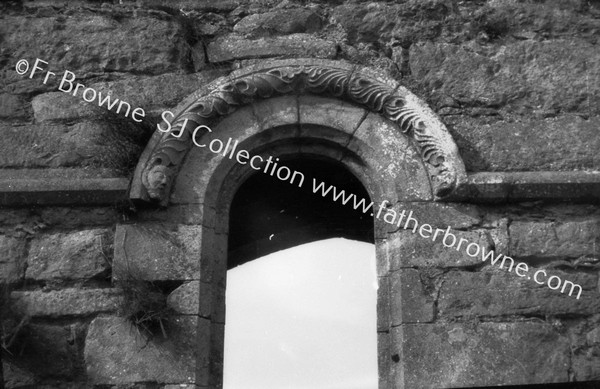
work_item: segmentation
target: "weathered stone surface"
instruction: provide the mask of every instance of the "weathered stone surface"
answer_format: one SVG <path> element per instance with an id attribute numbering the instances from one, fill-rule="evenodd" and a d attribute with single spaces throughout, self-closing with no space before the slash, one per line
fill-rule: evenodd
<path id="1" fill-rule="evenodd" d="M 400 213 L 402 210 L 413 211 L 413 216 L 421 224 L 426 223 L 437 228 L 446 228 L 449 226 L 454 229 L 467 229 L 479 225 L 482 220 L 482 213 L 475 205 L 456 203 L 424 202 L 406 202 L 396 204 L 393 209 Z"/>
<path id="2" fill-rule="evenodd" d="M 479 118 L 456 117 L 448 116 L 443 118 L 457 144 L 468 171 L 497 171 L 584 170 L 600 170 L 600 162 L 596 150 L 600 149 L 600 137 L 597 130 L 600 125 L 600 117 L 592 117 L 586 120 L 574 115 L 562 115 L 555 118 L 539 119 L 531 119 L 523 118 L 516 121 L 501 121 L 490 124 Z"/>
<path id="3" fill-rule="evenodd" d="M 467 318 L 512 315 L 591 315 L 600 311 L 600 294 L 597 287 L 598 283 L 598 276 L 584 273 L 565 272 L 555 269 L 544 269 L 545 273 L 540 273 L 536 278 L 544 284 L 537 284 L 533 279 L 534 275 L 538 268 L 530 268 L 525 277 L 519 277 L 513 268 L 512 273 L 494 269 L 490 271 L 472 272 L 451 271 L 443 276 L 438 301 L 438 311 L 440 317 L 454 318 L 458 317 Z M 563 283 L 569 281 L 582 287 L 582 292 L 578 300 L 579 288 L 575 287 L 571 293 L 571 284 L 566 284 L 564 293 L 561 292 L 562 287 L 554 291 L 545 284 L 551 276 L 560 277 Z M 551 285 L 555 287 L 558 281 L 554 278 Z"/>
<path id="4" fill-rule="evenodd" d="M 104 248 L 107 244 L 107 240 L 112 238 L 107 229 L 91 229 L 70 233 L 62 233 L 47 235 L 42 235 L 31 242 L 28 259 L 28 265 L 25 278 L 46 281 L 52 280 L 83 279 L 93 278 L 105 273 L 110 266 L 104 252 Z"/>
<path id="5" fill-rule="evenodd" d="M 231 35 L 220 38 L 209 44 L 207 52 L 209 60 L 216 63 L 221 62 L 251 58 L 288 57 L 334 58 L 336 54 L 336 43 L 313 37 L 312 35 L 299 33 L 280 37 L 268 38 L 263 38 L 252 40 L 245 39 Z"/>
<path id="6" fill-rule="evenodd" d="M 481 255 L 473 257 L 469 256 L 465 251 L 468 244 L 474 243 L 487 252 L 491 247 L 491 241 L 486 231 L 462 231 L 450 229 L 446 242 L 448 246 L 452 245 L 453 240 L 451 235 L 454 235 L 456 243 L 451 247 L 445 247 L 443 240 L 446 229 L 437 235 L 435 242 L 430 238 L 423 238 L 419 233 L 419 229 L 414 233 L 410 230 L 402 230 L 390 235 L 382 244 L 381 250 L 389 253 L 389 270 L 396 270 L 401 268 L 418 266 L 423 267 L 440 267 L 444 268 L 473 266 L 481 263 Z M 468 242 L 462 242 L 460 249 L 456 250 L 461 238 Z M 472 252 L 476 249 L 472 248 Z"/>
<path id="7" fill-rule="evenodd" d="M 125 279 L 132 276 L 140 279 L 151 280 L 200 280 L 200 250 L 201 228 L 197 226 L 187 226 L 183 225 L 169 226 L 156 223 L 141 224 L 119 225 L 116 230 L 115 237 L 115 257 L 113 261 L 113 278 L 118 279 Z"/>
<path id="8" fill-rule="evenodd" d="M 74 17 L 56 16 L 51 17 L 29 18 L 14 16 L 5 17 L 0 28 L 0 33 L 3 37 L 3 48 L 10 53 L 10 68 L 21 58 L 29 60 L 31 69 L 37 57 L 49 63 L 40 66 L 57 74 L 46 82 L 54 88 L 58 86 L 65 70 L 71 71 L 80 79 L 102 71 L 156 74 L 181 70 L 188 66 L 189 47 L 185 41 L 183 28 L 175 21 L 140 15 L 135 18 L 126 18 L 119 21 L 109 16 L 101 15 L 80 14 Z M 47 90 L 43 83 L 45 72 L 37 71 L 33 79 L 26 78 L 11 70 L 6 75 L 7 81 L 11 86 L 6 89 L 13 93 L 26 93 L 35 90 Z"/>
<path id="9" fill-rule="evenodd" d="M 463 105 L 495 107 L 517 104 L 527 113 L 533 110 L 579 112 L 594 116 L 600 113 L 600 84 L 591 80 L 600 80 L 600 55 L 593 45 L 583 41 L 569 40 L 545 41 L 547 42 L 524 41 L 496 48 L 495 52 L 489 53 L 481 47 L 476 46 L 471 48 L 465 46 L 439 43 L 413 44 L 410 49 L 410 66 L 412 74 L 419 83 L 440 101 L 449 99 Z"/>
<path id="10" fill-rule="evenodd" d="M 0 93 L 0 118 L 22 118 L 27 116 L 28 107 L 27 103 L 23 97 L 4 93 Z"/>
<path id="11" fill-rule="evenodd" d="M 299 8 L 293 9 L 283 9 L 265 13 L 249 15 L 244 18 L 233 27 L 234 31 L 243 34 L 251 33 L 254 35 L 258 35 L 274 33 L 288 34 L 299 33 L 309 33 L 318 31 L 321 26 L 321 20 L 319 16 L 310 10 Z"/>
<path id="12" fill-rule="evenodd" d="M 197 315 L 206 316 L 210 315 L 210 302 L 208 298 L 204 298 L 200 300 L 200 281 L 191 281 L 184 284 L 176 289 L 168 296 L 167 301 L 168 306 L 176 312 L 180 314 Z M 201 302 L 203 306 L 199 306 Z"/>
<path id="13" fill-rule="evenodd" d="M 557 259 L 587 257 L 597 258 L 600 252 L 600 220 L 595 220 L 555 222 L 522 222 L 518 221 L 511 223 L 509 227 L 510 245 L 510 252 L 512 256 L 528 260 L 545 259 Z"/>
<path id="14" fill-rule="evenodd" d="M 201 87 L 218 77 L 224 75 L 223 71 L 217 70 L 208 70 L 192 74 L 167 73 L 156 76 L 132 76 L 119 81 L 94 83 L 90 86 L 96 90 L 103 93 L 111 93 L 111 95 L 129 103 L 134 107 L 142 107 L 149 115 L 153 112 L 161 113 L 164 109 L 176 106 L 182 100 Z"/>
<path id="15" fill-rule="evenodd" d="M 36 381 L 35 375 L 31 372 L 9 363 L 2 361 L 3 367 L 4 384 L 7 389 L 13 389 L 25 387 L 32 387 L 35 385 Z"/>
<path id="16" fill-rule="evenodd" d="M 94 319 L 90 325 L 85 344 L 85 360 L 88 378 L 95 384 L 121 384 L 152 381 L 160 383 L 195 383 L 195 370 L 196 366 L 195 351 L 197 347 L 197 331 L 199 327 L 198 321 L 206 322 L 193 316 L 175 316 L 166 323 L 167 339 L 163 339 L 161 334 L 148 340 L 146 335 L 140 332 L 130 323 L 116 317 L 101 317 Z"/>
<path id="17" fill-rule="evenodd" d="M 51 92 L 38 95 L 34 97 L 31 104 L 36 122 L 40 122 L 56 120 L 78 120 L 84 118 L 101 118 L 106 112 L 97 106 L 97 103 L 89 103 L 85 101 L 79 96 L 73 96 L 70 94 L 62 92 Z"/>
<path id="18" fill-rule="evenodd" d="M 45 207 L 40 210 L 40 217 L 42 222 L 48 226 L 59 226 L 65 228 L 71 228 L 81 226 L 87 226 L 110 225 L 116 223 L 119 219 L 119 213 L 115 208 L 103 207 Z M 112 245 L 112 241 L 107 243 Z"/>
<path id="19" fill-rule="evenodd" d="M 392 326 L 409 323 L 431 322 L 434 318 L 434 298 L 431 294 L 433 290 L 427 291 L 421 280 L 421 275 L 419 271 L 415 269 L 401 269 L 390 274 L 391 292 L 391 296 L 390 303 Z"/>
<path id="20" fill-rule="evenodd" d="M 14 307 L 18 312 L 34 317 L 84 316 L 107 312 L 112 312 L 116 310 L 120 301 L 120 292 L 115 289 L 62 289 L 64 290 L 46 292 L 38 291 L 15 291 L 11 293 L 11 301 Z"/>
<path id="21" fill-rule="evenodd" d="M 141 6 L 148 7 L 155 7 L 159 8 L 166 7 L 176 10 L 184 9 L 185 10 L 210 11 L 229 11 L 233 10 L 243 2 L 242 0 L 204 0 L 200 1 L 194 0 L 138 0 L 138 2 Z"/>
<path id="22" fill-rule="evenodd" d="M 397 327 L 393 329 L 394 346 L 399 354 L 403 365 L 403 377 L 405 387 L 434 387 L 439 388 L 477 386 L 508 385 L 538 383 L 565 382 L 569 380 L 569 367 L 570 351 L 568 339 L 562 336 L 546 323 L 518 322 L 516 323 L 484 323 L 473 325 L 459 323 L 449 324 L 410 324 Z"/>
<path id="23" fill-rule="evenodd" d="M 585 321 L 578 321 L 576 325 L 567 330 L 571 339 L 571 346 L 574 351 L 572 359 L 572 368 L 576 381 L 596 380 L 600 380 L 600 316 L 596 315 Z"/>
<path id="24" fill-rule="evenodd" d="M 0 146 L 0 168 L 62 167 L 87 166 L 123 169 L 130 164 L 141 152 L 144 135 L 142 130 L 131 123 L 127 124 L 102 121 L 85 121 L 74 125 L 52 124 L 47 123 L 18 125 L 0 124 L 0 135 L 2 139 Z"/>
<path id="25" fill-rule="evenodd" d="M 434 38 L 439 35 L 441 20 L 448 15 L 449 9 L 441 3 L 433 2 L 426 2 L 410 1 L 402 4 L 363 3 L 347 4 L 341 5 L 335 8 L 332 13 L 332 19 L 343 27 L 351 43 L 360 42 L 376 42 L 387 45 L 393 39 L 405 44 L 422 39 L 426 40 Z"/>
<path id="26" fill-rule="evenodd" d="M 19 280 L 23 277 L 25 266 L 26 245 L 24 239 L 20 239 L 4 235 L 0 235 L 0 283 L 6 281 L 10 282 Z"/>
<path id="27" fill-rule="evenodd" d="M 77 323 L 66 325 L 36 324 L 29 323 L 23 330 L 23 336 L 22 353 L 17 360 L 22 362 L 24 370 L 33 371 L 35 375 L 41 376 L 48 375 L 67 378 L 74 377 L 78 368 L 79 345 L 83 342 L 83 337 L 85 333 L 85 325 Z M 34 377 L 21 376 L 21 378 L 30 381 Z"/>

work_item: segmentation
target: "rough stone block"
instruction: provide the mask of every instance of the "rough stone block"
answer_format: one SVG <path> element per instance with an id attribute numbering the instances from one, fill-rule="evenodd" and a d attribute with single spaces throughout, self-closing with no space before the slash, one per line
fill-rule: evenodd
<path id="1" fill-rule="evenodd" d="M 597 258 L 600 253 L 600 220 L 592 220 L 557 222 L 514 222 L 509 226 L 510 246 L 510 253 L 515 257 L 531 260 L 541 259 L 557 259 L 587 257 Z"/>
<path id="2" fill-rule="evenodd" d="M 446 247 L 443 242 L 445 230 L 437 236 L 435 243 L 431 238 L 423 238 L 419 233 L 419 229 L 414 233 L 410 230 L 401 230 L 390 235 L 382 244 L 388 257 L 390 271 L 406 267 L 439 267 L 444 268 L 473 266 L 482 263 L 481 254 L 474 257 L 468 255 L 465 250 L 468 244 L 474 243 L 487 252 L 491 249 L 491 241 L 487 232 L 483 230 L 469 231 L 462 231 L 450 229 L 446 243 L 451 246 L 453 240 L 450 234 L 455 236 L 455 244 L 451 247 Z M 465 239 L 458 251 L 457 249 L 460 239 Z"/>
<path id="3" fill-rule="evenodd" d="M 24 276 L 25 265 L 26 245 L 24 240 L 4 235 L 0 235 L 0 282 L 7 281 L 11 282 L 20 280 Z"/>
<path id="4" fill-rule="evenodd" d="M 29 105 L 23 97 L 4 93 L 0 93 L 0 118 L 22 118 L 27 116 L 28 112 L 28 105 Z"/>
<path id="5" fill-rule="evenodd" d="M 183 27 L 177 22 L 169 18 L 159 18 L 141 14 L 134 18 L 125 18 L 119 21 L 110 15 L 81 13 L 68 18 L 61 15 L 47 17 L 25 18 L 18 16 L 7 16 L 0 27 L 0 34 L 4 37 L 3 46 L 11 55 L 11 60 L 27 59 L 32 67 L 37 57 L 49 63 L 40 65 L 44 70 L 48 69 L 56 73 L 55 77 L 50 77 L 47 84 L 54 88 L 58 86 L 65 70 L 71 71 L 79 78 L 88 77 L 92 74 L 107 71 L 113 72 L 157 74 L 182 70 L 188 66 L 189 48 L 186 42 Z M 38 71 L 31 81 L 11 70 L 7 76 L 8 82 L 25 81 L 23 86 L 17 85 L 16 93 L 25 93 L 41 87 L 45 76 L 45 71 Z"/>
<path id="6" fill-rule="evenodd" d="M 101 317 L 94 319 L 90 325 L 85 343 L 85 359 L 88 378 L 96 385 L 124 384 L 137 382 L 180 383 L 190 384 L 195 382 L 197 337 L 198 321 L 203 320 L 193 316 L 176 316 L 168 320 L 166 327 L 167 339 L 159 335 L 149 338 L 142 332 L 135 329 L 132 324 L 119 317 Z"/>
<path id="7" fill-rule="evenodd" d="M 456 142 L 461 155 L 468 171 L 546 171 L 569 170 L 600 170 L 600 160 L 597 156 L 597 151 L 600 147 L 600 138 L 597 134 L 600 126 L 600 117 L 594 116 L 586 120 L 576 115 L 566 114 L 554 118 L 538 119 L 527 117 L 512 121 L 496 121 L 491 123 L 485 119 L 449 115 L 443 119 Z"/>
<path id="8" fill-rule="evenodd" d="M 440 100 L 450 99 L 464 105 L 498 107 L 516 102 L 545 111 L 559 111 L 584 112 L 589 115 L 600 114 L 600 85 L 591 81 L 600 79 L 600 53 L 588 42 L 577 40 L 550 40 L 541 42 L 527 40 L 496 48 L 494 52 L 489 54 L 475 46 L 475 50 L 459 45 L 440 43 L 413 44 L 410 49 L 410 66 L 412 74 L 422 86 L 440 96 Z"/>
<path id="9" fill-rule="evenodd" d="M 111 96 L 130 103 L 132 107 L 142 107 L 148 115 L 146 116 L 161 114 L 167 108 L 174 107 L 198 89 L 224 74 L 221 70 L 209 70 L 192 74 L 167 73 L 155 76 L 132 76 L 118 81 L 106 82 L 101 82 L 89 85 L 93 88 L 104 95 L 110 92 Z"/>
<path id="10" fill-rule="evenodd" d="M 142 130 L 132 123 L 114 123 L 103 121 L 86 121 L 72 125 L 44 123 L 16 125 L 0 124 L 0 135 L 2 139 L 0 146 L 0 168 L 27 168 L 88 167 L 118 169 L 128 168 L 135 156 L 139 155 L 144 147 L 141 143 L 136 143 L 142 138 Z"/>
<path id="11" fill-rule="evenodd" d="M 167 301 L 168 306 L 176 312 L 180 314 L 194 315 L 198 315 L 206 317 L 210 315 L 209 308 L 210 310 L 210 301 L 206 298 L 200 299 L 200 281 L 191 281 L 184 284 L 176 289 L 168 296 Z M 201 301 L 203 305 L 200 306 Z"/>
<path id="12" fill-rule="evenodd" d="M 12 364 L 2 361 L 3 366 L 4 384 L 7 389 L 11 389 L 27 387 L 34 387 L 37 381 L 34 373 L 31 372 Z"/>
<path id="13" fill-rule="evenodd" d="M 115 255 L 113 262 L 113 277 L 120 280 L 132 277 L 147 280 L 200 280 L 200 250 L 201 228 L 197 226 L 188 226 L 182 225 L 172 226 L 156 223 L 139 224 L 119 225 L 116 230 L 114 247 Z"/>
<path id="14" fill-rule="evenodd" d="M 76 374 L 79 367 L 79 347 L 83 342 L 86 325 L 77 323 L 67 325 L 37 324 L 29 323 L 23 330 L 22 354 L 18 356 L 17 361 L 21 361 L 23 370 L 10 373 L 16 373 L 13 379 L 22 382 L 32 381 L 36 379 L 25 372 L 29 371 L 34 372 L 35 376 L 49 376 L 67 378 L 73 378 Z"/>
<path id="15" fill-rule="evenodd" d="M 240 0 L 204 0 L 200 1 L 194 0 L 138 0 L 138 4 L 144 7 L 154 7 L 161 8 L 166 7 L 177 11 L 181 9 L 203 11 L 232 11 L 243 2 Z"/>
<path id="16" fill-rule="evenodd" d="M 540 285 L 526 278 L 532 277 L 538 269 L 530 268 L 526 277 L 520 277 L 513 271 L 509 273 L 501 270 L 470 272 L 453 271 L 443 275 L 438 302 L 438 314 L 442 317 L 454 318 L 459 317 L 465 318 L 514 315 L 535 315 L 539 316 L 570 315 L 592 315 L 600 311 L 600 295 L 597 289 L 598 276 L 582 273 L 565 272 L 554 269 L 545 269 L 547 275 L 540 274 L 537 278 L 542 282 L 546 282 L 550 276 L 558 276 L 564 281 L 568 280 L 581 286 L 583 290 L 579 299 L 577 297 L 579 288 L 576 288 L 570 297 L 571 286 L 565 288 L 565 293 L 551 289 L 545 284 Z"/>
<path id="17" fill-rule="evenodd" d="M 405 387 L 411 388 L 432 387 L 436 388 L 525 384 L 540 383 L 565 382 L 569 380 L 570 351 L 568 339 L 562 336 L 549 324 L 528 322 L 516 323 L 484 323 L 473 325 L 459 323 L 439 324 L 409 324 L 393 328 L 393 339 L 402 344 L 402 352 L 400 356 L 403 372 L 400 376 Z"/>
<path id="18" fill-rule="evenodd" d="M 104 247 L 110 244 L 111 235 L 107 229 L 92 229 L 69 233 L 62 233 L 47 235 L 42 235 L 33 239 L 29 250 L 28 265 L 25 278 L 46 281 L 53 280 L 82 280 L 97 277 L 105 273 L 110 266 L 104 252 Z"/>
<path id="19" fill-rule="evenodd" d="M 39 123 L 44 121 L 61 120 L 79 120 L 83 118 L 100 118 L 106 112 L 97 106 L 95 102 L 89 103 L 78 96 L 73 96 L 63 92 L 51 92 L 35 96 L 32 101 L 32 106 L 35 120 Z"/>
<path id="20" fill-rule="evenodd" d="M 427 291 L 421 280 L 421 275 L 419 271 L 415 269 L 401 269 L 390 274 L 391 292 L 390 306 L 391 314 L 392 326 L 409 323 L 431 322 L 434 318 L 434 296 L 430 295 L 432 291 Z"/>
<path id="21" fill-rule="evenodd" d="M 309 32 L 315 32 L 319 30 L 321 26 L 321 20 L 319 16 L 310 10 L 301 8 L 295 8 L 293 9 L 282 9 L 261 14 L 254 14 L 247 16 L 237 23 L 233 28 L 235 32 L 243 34 L 251 33 L 257 35 L 275 33 L 288 34 Z"/>
<path id="22" fill-rule="evenodd" d="M 293 57 L 334 58 L 336 54 L 336 43 L 317 38 L 308 34 L 293 34 L 288 36 L 269 38 L 261 38 L 253 40 L 249 40 L 231 35 L 220 38 L 208 45 L 207 53 L 210 61 L 214 63 L 252 58 L 280 57 L 278 56 Z"/>
<path id="23" fill-rule="evenodd" d="M 117 309 L 121 299 L 120 292 L 115 289 L 65 289 L 63 290 L 46 292 L 38 291 L 15 291 L 11 293 L 11 302 L 17 312 L 34 317 L 84 316 L 108 312 L 113 312 Z"/>
<path id="24" fill-rule="evenodd" d="M 396 210 L 400 212 L 404 209 L 413 212 L 413 216 L 421 223 L 426 223 L 437 228 L 446 228 L 449 226 L 454 229 L 467 229 L 479 225 L 482 220 L 482 213 L 477 206 L 471 204 L 451 203 L 427 202 L 408 202 L 404 203 L 399 203 L 395 206 Z"/>
<path id="25" fill-rule="evenodd" d="M 448 227 L 455 229 L 467 229 L 479 225 L 482 221 L 482 213 L 476 206 L 468 204 L 428 202 L 399 202 L 389 207 L 385 207 L 379 215 L 379 219 L 383 220 L 387 209 L 391 209 L 399 215 L 405 209 L 405 215 L 409 215 L 412 211 L 412 217 L 416 219 L 420 224 L 428 224 L 435 228 L 440 228 L 445 229 Z M 376 236 L 384 238 L 390 232 L 396 231 L 400 228 L 396 224 L 385 222 L 376 223 Z M 379 211 L 380 203 L 374 203 L 375 212 Z M 405 222 L 400 223 L 403 227 Z M 412 227 L 412 223 L 408 227 Z"/>
<path id="26" fill-rule="evenodd" d="M 83 226 L 92 226 L 109 225 L 114 224 L 118 221 L 120 216 L 117 210 L 113 207 L 45 207 L 40 210 L 41 221 L 48 226 L 59 226 L 63 228 L 71 228 Z"/>

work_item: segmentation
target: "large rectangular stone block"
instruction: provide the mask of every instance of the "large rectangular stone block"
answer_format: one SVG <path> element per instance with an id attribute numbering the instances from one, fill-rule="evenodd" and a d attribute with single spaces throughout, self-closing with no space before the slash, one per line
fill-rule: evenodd
<path id="1" fill-rule="evenodd" d="M 113 262 L 113 279 L 122 281 L 130 278 L 148 280 L 199 280 L 201 262 L 200 258 L 201 238 L 201 226 L 171 225 L 150 222 L 146 223 L 121 225 L 117 226 L 115 234 L 115 256 Z"/>
<path id="2" fill-rule="evenodd" d="M 575 288 L 570 297 L 571 289 L 570 285 L 565 289 L 565 293 L 561 293 L 560 289 L 552 290 L 545 284 L 541 285 L 526 277 L 532 277 L 538 269 L 531 268 L 525 277 L 520 277 L 513 272 L 491 269 L 487 271 L 473 272 L 451 271 L 443 276 L 438 301 L 438 312 L 440 317 L 451 318 L 466 318 L 513 315 L 537 316 L 568 315 L 591 315 L 600 312 L 600 294 L 598 290 L 598 276 L 590 274 L 566 272 L 554 269 L 545 269 L 547 275 L 540 274 L 538 278 L 541 282 L 547 282 L 549 277 L 554 276 L 560 277 L 562 282 L 569 281 L 582 286 L 581 298 L 577 299 L 579 289 Z M 555 286 L 557 281 L 553 281 L 551 286 Z"/>
<path id="3" fill-rule="evenodd" d="M 397 376 L 396 383 L 397 387 L 414 388 L 440 388 L 562 382 L 569 381 L 570 351 L 568 339 L 560 334 L 549 324 L 529 322 L 505 323 L 489 323 L 475 324 L 459 323 L 437 324 L 411 324 L 395 327 L 392 335 L 397 349 L 400 354 L 401 371 Z"/>
<path id="4" fill-rule="evenodd" d="M 600 251 L 600 219 L 592 220 L 557 222 L 526 222 L 516 221 L 509 226 L 510 246 L 510 253 L 516 257 L 533 260 L 542 258 L 546 259 L 574 259 L 585 256 L 597 258 Z"/>
<path id="5" fill-rule="evenodd" d="M 167 337 L 163 338 L 163 334 L 158 334 L 151 337 L 144 332 L 137 329 L 130 323 L 120 317 L 99 317 L 93 320 L 90 325 L 85 343 L 85 361 L 89 380 L 95 384 L 109 385 L 130 384 L 138 382 L 178 383 L 185 384 L 196 383 L 196 358 L 198 322 L 203 320 L 193 316 L 174 316 L 164 324 Z"/>
<path id="6" fill-rule="evenodd" d="M 90 229 L 69 233 L 61 233 L 35 236 L 30 245 L 26 278 L 40 281 L 63 280 L 85 280 L 99 276 L 106 272 L 111 266 L 104 250 L 111 244 L 112 234 L 108 229 Z"/>
<path id="7" fill-rule="evenodd" d="M 429 238 L 424 238 L 419 229 L 414 233 L 410 230 L 400 230 L 390 235 L 378 245 L 378 250 L 388 257 L 389 270 L 393 271 L 404 267 L 438 267 L 445 268 L 474 266 L 482 263 L 481 254 L 474 256 L 468 255 L 466 251 L 469 244 L 474 244 L 470 252 L 474 253 L 477 246 L 487 253 L 491 248 L 491 238 L 486 230 L 465 231 L 446 229 L 437 235 L 434 242 L 432 238 L 434 234 L 422 233 Z M 444 234 L 448 231 L 447 237 L 444 242 Z"/>
<path id="8" fill-rule="evenodd" d="M 308 34 L 299 33 L 286 36 L 269 38 L 261 38 L 252 40 L 243 38 L 242 36 L 231 35 L 220 38 L 209 44 L 207 49 L 208 59 L 214 63 L 251 58 L 260 58 L 282 56 L 287 56 L 325 58 L 334 58 L 336 54 L 336 43 L 316 38 Z"/>

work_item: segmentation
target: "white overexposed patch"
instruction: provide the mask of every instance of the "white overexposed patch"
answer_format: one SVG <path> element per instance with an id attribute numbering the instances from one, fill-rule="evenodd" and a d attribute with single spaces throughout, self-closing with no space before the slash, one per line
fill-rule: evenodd
<path id="1" fill-rule="evenodd" d="M 229 270 L 227 276 L 224 383 L 224 389 L 377 389 L 376 287 L 375 249 L 373 244 L 336 238 L 306 244 L 274 253 Z"/>

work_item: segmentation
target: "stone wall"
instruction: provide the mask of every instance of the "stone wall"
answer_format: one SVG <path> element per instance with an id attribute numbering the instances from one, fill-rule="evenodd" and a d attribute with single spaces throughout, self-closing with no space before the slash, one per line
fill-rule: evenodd
<path id="1" fill-rule="evenodd" d="M 510 1 L 380 1 L 202 0 L 74 1 L 4 1 L 0 6 L 0 190 L 0 276 L 8 289 L 10 316 L 3 316 L 5 334 L 17 335 L 2 363 L 6 387 L 106 388 L 137 383 L 148 388 L 195 381 L 182 379 L 204 355 L 185 339 L 209 326 L 203 305 L 198 315 L 198 269 L 184 259 L 199 252 L 194 237 L 200 216 L 183 206 L 141 211 L 126 199 L 127 183 L 162 114 L 204 85 L 239 68 L 283 58 L 315 58 L 343 60 L 385 72 L 427 102 L 447 126 L 469 173 L 540 172 L 540 177 L 552 177 L 536 189 L 547 196 L 525 195 L 509 201 L 488 201 L 470 192 L 458 202 L 396 204 L 414 210 L 419 221 L 441 228 L 451 227 L 455 234 L 583 285 L 583 296 L 578 300 L 470 260 L 464 253 L 433 245 L 408 231 L 377 228 L 376 238 L 393 253 L 415 251 L 410 257 L 401 257 L 380 286 L 380 301 L 388 302 L 391 327 L 379 330 L 391 339 L 392 350 L 380 350 L 380 364 L 395 375 L 382 378 L 382 387 L 396 387 L 400 375 L 408 388 L 427 383 L 436 387 L 600 380 L 600 190 L 569 202 L 584 190 L 582 180 L 557 180 L 555 173 L 587 172 L 597 190 L 600 165 L 600 3 L 582 0 Z M 149 346 L 118 313 L 124 297 L 112 262 L 129 246 L 114 246 L 127 236 L 139 256 L 141 269 L 151 269 L 151 277 L 176 313 L 168 328 L 169 340 Z M 144 109 L 147 117 L 141 124 L 58 90 L 58 78 L 45 84 L 42 70 L 32 78 L 16 73 L 15 64 L 21 58 L 33 63 L 37 57 L 49 63 L 43 68 L 61 75 L 66 70 L 73 72 L 79 82 Z M 167 223 L 166 232 L 140 229 L 136 223 L 148 219 Z M 515 192 L 512 182 L 496 190 L 499 180 L 480 190 Z M 166 351 L 178 358 L 165 361 L 159 354 Z M 157 250 L 144 242 L 164 242 Z M 164 262 L 143 263 L 153 256 Z M 443 355 L 455 355 L 449 363 Z"/>

